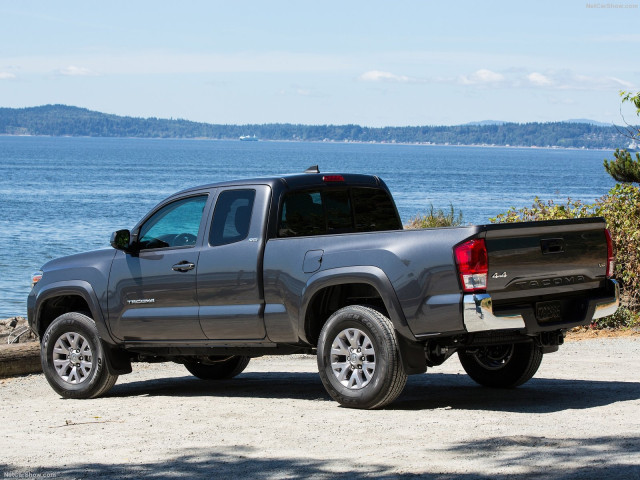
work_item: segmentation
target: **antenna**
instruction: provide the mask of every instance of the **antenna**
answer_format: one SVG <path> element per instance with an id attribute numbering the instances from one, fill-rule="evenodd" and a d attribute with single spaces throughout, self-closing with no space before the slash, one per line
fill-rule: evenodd
<path id="1" fill-rule="evenodd" d="M 312 165 L 305 170 L 304 173 L 320 173 L 318 166 L 319 165 Z"/>

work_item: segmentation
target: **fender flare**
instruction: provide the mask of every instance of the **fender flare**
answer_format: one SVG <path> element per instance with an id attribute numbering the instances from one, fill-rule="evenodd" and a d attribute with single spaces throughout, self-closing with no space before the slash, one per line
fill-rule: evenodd
<path id="1" fill-rule="evenodd" d="M 330 286 L 352 283 L 364 283 L 370 285 L 376 289 L 380 295 L 396 331 L 408 340 L 415 341 L 416 339 L 409 327 L 394 289 L 390 281 L 382 269 L 374 266 L 353 266 L 330 269 L 321 271 L 309 278 L 302 292 L 302 297 L 299 312 L 299 332 L 305 332 L 305 318 L 311 301 L 320 290 Z"/>
<path id="2" fill-rule="evenodd" d="M 310 277 L 302 292 L 302 297 L 299 318 L 299 332 L 305 332 L 305 317 L 311 301 L 320 290 L 326 287 L 348 283 L 364 283 L 370 285 L 378 291 L 387 310 L 390 319 L 398 335 L 398 340 L 403 367 L 407 374 L 417 374 L 426 372 L 426 360 L 424 345 L 417 342 L 415 337 L 409 327 L 394 289 L 386 274 L 379 267 L 371 266 L 353 266 L 324 270 Z"/>
<path id="3" fill-rule="evenodd" d="M 68 295 L 80 296 L 88 304 L 90 312 L 98 330 L 98 334 L 102 341 L 108 345 L 112 346 L 117 343 L 108 328 L 96 294 L 92 287 L 88 282 L 81 280 L 70 280 L 52 283 L 45 286 L 38 292 L 35 300 L 34 317 L 34 330 L 39 331 L 43 303 L 47 300 L 54 297 Z"/>

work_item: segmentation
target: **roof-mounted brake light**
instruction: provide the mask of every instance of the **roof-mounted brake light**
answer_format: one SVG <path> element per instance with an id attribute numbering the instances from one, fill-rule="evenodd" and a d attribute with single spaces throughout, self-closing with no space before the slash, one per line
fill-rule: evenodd
<path id="1" fill-rule="evenodd" d="M 326 175 L 324 176 L 323 177 L 323 181 L 326 182 L 344 182 L 344 177 L 341 175 Z"/>
<path id="2" fill-rule="evenodd" d="M 487 285 L 488 267 L 488 259 L 486 247 L 484 239 L 471 240 L 459 245 L 454 248 L 454 254 L 464 293 L 470 293 L 483 290 L 486 290 Z"/>

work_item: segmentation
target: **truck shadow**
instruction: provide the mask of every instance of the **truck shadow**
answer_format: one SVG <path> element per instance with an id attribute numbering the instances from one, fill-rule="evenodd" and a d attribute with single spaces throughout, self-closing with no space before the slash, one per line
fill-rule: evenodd
<path id="1" fill-rule="evenodd" d="M 613 404 L 617 402 L 640 399 L 640 383 L 634 382 L 577 380 L 545 378 L 534 378 L 522 386 L 512 389 L 497 389 L 479 386 L 465 375 L 439 374 L 430 374 L 416 377 L 410 377 L 403 393 L 390 407 L 396 410 L 453 409 L 535 413 L 549 413 L 575 409 L 585 409 Z"/>
<path id="2" fill-rule="evenodd" d="M 640 399 L 640 382 L 574 380 L 543 378 L 535 378 L 519 388 L 511 389 L 495 389 L 478 386 L 464 374 L 430 374 L 410 376 L 407 385 L 399 398 L 386 409 L 393 410 L 423 410 L 446 409 L 477 410 L 534 413 L 549 413 L 573 409 L 585 409 L 612 404 L 616 402 Z M 125 397 L 145 395 L 154 396 L 190 397 L 197 396 L 280 399 L 333 401 L 326 392 L 317 374 L 306 372 L 248 372 L 231 380 L 213 381 L 203 381 L 190 376 L 148 380 L 117 384 L 107 396 L 114 397 Z"/>

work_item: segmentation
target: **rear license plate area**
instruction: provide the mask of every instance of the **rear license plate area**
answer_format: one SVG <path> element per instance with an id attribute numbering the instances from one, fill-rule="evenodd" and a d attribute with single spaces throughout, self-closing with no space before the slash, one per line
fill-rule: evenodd
<path id="1" fill-rule="evenodd" d="M 562 310 L 560 301 L 546 301 L 536 303 L 536 318 L 539 323 L 554 323 L 562 321 Z"/>

